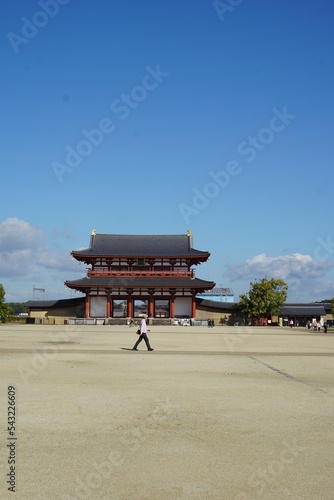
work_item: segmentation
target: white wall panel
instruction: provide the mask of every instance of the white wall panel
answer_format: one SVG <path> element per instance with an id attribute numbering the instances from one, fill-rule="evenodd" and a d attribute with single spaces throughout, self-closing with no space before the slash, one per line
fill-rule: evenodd
<path id="1" fill-rule="evenodd" d="M 174 308 L 175 317 L 181 317 L 179 316 L 186 317 L 191 317 L 192 309 L 191 310 L 192 301 L 191 297 L 175 297 L 175 310 Z"/>
<path id="2" fill-rule="evenodd" d="M 105 297 L 91 296 L 90 299 L 90 317 L 106 317 L 107 313 L 107 298 Z"/>

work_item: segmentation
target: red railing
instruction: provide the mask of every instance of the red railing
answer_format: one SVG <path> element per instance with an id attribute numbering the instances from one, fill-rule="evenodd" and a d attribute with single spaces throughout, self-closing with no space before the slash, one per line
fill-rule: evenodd
<path id="1" fill-rule="evenodd" d="M 186 271 L 133 271 L 120 271 L 92 270 L 88 270 L 87 275 L 89 277 L 151 277 L 161 277 L 184 278 L 194 278 L 195 274 L 194 270 Z"/>

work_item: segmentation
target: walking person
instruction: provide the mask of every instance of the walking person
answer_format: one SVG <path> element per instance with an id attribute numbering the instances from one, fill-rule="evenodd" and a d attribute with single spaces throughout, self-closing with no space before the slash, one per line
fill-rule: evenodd
<path id="1" fill-rule="evenodd" d="M 139 337 L 132 350 L 136 351 L 138 350 L 137 348 L 141 341 L 144 340 L 146 344 L 147 348 L 148 351 L 152 351 L 155 349 L 151 348 L 147 334 L 148 330 L 147 327 L 146 320 L 148 316 L 144 315 L 140 323 L 140 333 Z"/>

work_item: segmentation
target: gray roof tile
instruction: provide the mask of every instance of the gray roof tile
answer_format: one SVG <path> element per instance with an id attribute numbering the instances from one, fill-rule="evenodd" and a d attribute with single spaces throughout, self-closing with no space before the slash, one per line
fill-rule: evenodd
<path id="1" fill-rule="evenodd" d="M 305 304 L 301 305 L 293 304 L 295 305 L 289 305 L 285 304 L 281 309 L 281 314 L 291 316 L 316 316 L 314 317 L 326 315 L 325 309 L 323 305 L 316 305 L 312 304 L 308 305 Z"/>
<path id="2" fill-rule="evenodd" d="M 97 234 L 91 236 L 91 243 L 89 248 L 71 252 L 75 256 L 108 256 L 157 257 L 175 257 L 179 256 L 188 257 L 203 257 L 205 261 L 209 256 L 209 252 L 196 250 L 190 246 L 191 239 L 186 235 L 124 235 L 102 234 Z"/>

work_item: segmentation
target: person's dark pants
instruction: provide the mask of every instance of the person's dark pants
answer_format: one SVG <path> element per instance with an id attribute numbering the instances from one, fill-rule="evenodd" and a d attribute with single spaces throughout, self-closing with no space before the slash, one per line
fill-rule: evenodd
<path id="1" fill-rule="evenodd" d="M 137 349 L 138 346 L 142 340 L 144 340 L 146 344 L 148 350 L 151 349 L 150 343 L 146 333 L 142 333 L 139 337 L 133 348 L 133 349 Z"/>

